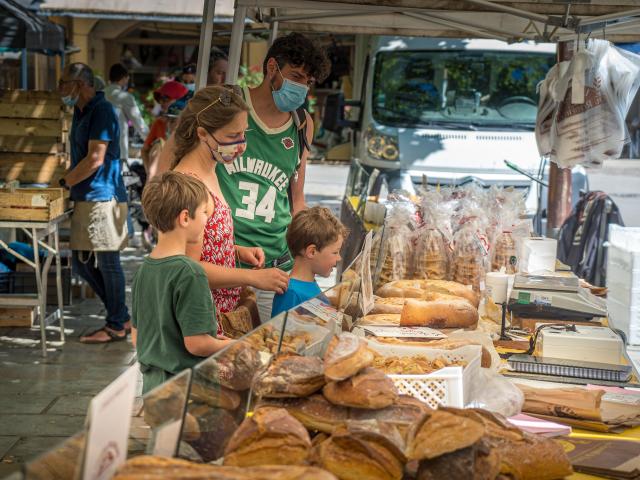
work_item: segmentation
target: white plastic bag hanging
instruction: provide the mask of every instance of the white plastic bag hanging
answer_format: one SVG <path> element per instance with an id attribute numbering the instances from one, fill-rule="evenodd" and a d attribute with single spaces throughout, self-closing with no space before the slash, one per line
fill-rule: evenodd
<path id="1" fill-rule="evenodd" d="M 607 41 L 601 40 L 590 40 L 586 50 L 580 49 L 576 52 L 567 70 L 555 85 L 553 94 L 561 99 L 557 104 L 549 133 L 550 159 L 564 169 L 580 164 L 589 167 L 600 167 L 605 160 L 618 158 L 625 144 L 629 139 L 625 123 L 625 118 L 631 103 L 640 85 L 640 56 L 627 52 L 623 53 Z M 546 147 L 543 136 L 542 146 Z"/>

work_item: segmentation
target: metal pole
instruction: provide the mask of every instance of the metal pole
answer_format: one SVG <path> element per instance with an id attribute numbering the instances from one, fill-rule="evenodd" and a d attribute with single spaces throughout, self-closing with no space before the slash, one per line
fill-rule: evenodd
<path id="1" fill-rule="evenodd" d="M 486 7 L 491 10 L 500 11 L 514 15 L 519 17 L 544 23 L 548 22 L 548 18 L 547 16 L 530 12 L 512 7 L 495 3 L 495 2 L 487 0 L 466 0 L 467 2 Z M 482 12 L 478 12 L 479 15 L 482 15 Z"/>
<path id="2" fill-rule="evenodd" d="M 21 90 L 28 90 L 28 67 L 27 63 L 28 59 L 28 53 L 26 48 L 23 48 L 21 55 Z"/>
<path id="3" fill-rule="evenodd" d="M 271 28 L 269 36 L 269 45 L 272 45 L 276 39 L 278 35 L 279 23 L 278 21 L 274 21 L 271 25 Z"/>
<path id="4" fill-rule="evenodd" d="M 240 61 L 244 31 L 245 18 L 246 18 L 247 7 L 236 5 L 235 9 L 230 43 L 229 62 L 229 66 L 226 81 L 230 84 L 236 84 L 238 79 L 238 74 L 240 65 Z"/>
<path id="5" fill-rule="evenodd" d="M 196 89 L 204 88 L 207 84 L 211 48 L 213 32 L 214 22 L 215 6 L 216 0 L 204 0 L 203 23 L 201 29 L 198 54 L 196 80 Z"/>
<path id="6" fill-rule="evenodd" d="M 547 227 L 546 234 L 550 237 L 556 238 L 562 225 L 571 212 L 572 186 L 572 178 L 571 169 L 561 169 L 553 161 L 550 165 L 547 216 Z M 573 54 L 573 41 L 557 42 L 557 56 L 558 62 L 563 61 L 570 60 Z"/>

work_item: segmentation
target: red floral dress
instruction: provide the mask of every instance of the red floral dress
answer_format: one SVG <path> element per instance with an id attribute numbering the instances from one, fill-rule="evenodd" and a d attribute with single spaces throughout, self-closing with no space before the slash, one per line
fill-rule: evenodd
<path id="1" fill-rule="evenodd" d="M 209 190 L 214 203 L 214 210 L 205 227 L 202 251 L 200 260 L 216 265 L 229 268 L 235 268 L 236 262 L 233 222 L 230 208 L 225 201 Z M 217 313 L 226 313 L 235 309 L 240 299 L 241 287 L 232 288 L 213 289 L 212 294 Z M 220 322 L 218 322 L 218 335 L 224 334 Z M 199 178 L 196 174 L 190 173 L 194 177 Z"/>
<path id="2" fill-rule="evenodd" d="M 214 201 L 214 210 L 205 227 L 202 252 L 200 260 L 220 266 L 230 268 L 236 268 L 233 222 L 230 207 L 212 192 L 210 192 Z M 218 312 L 225 313 L 235 310 L 240 298 L 241 287 L 212 290 L 215 305 Z"/>

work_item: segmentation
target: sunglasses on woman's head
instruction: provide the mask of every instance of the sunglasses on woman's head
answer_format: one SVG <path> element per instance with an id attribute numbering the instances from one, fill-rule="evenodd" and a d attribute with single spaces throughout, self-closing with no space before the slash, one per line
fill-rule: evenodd
<path id="1" fill-rule="evenodd" d="M 199 125 L 199 115 L 216 104 L 219 103 L 226 107 L 230 106 L 232 102 L 232 95 L 241 96 L 241 88 L 237 85 L 232 85 L 226 84 L 221 86 L 225 89 L 220 93 L 218 98 L 202 109 L 196 113 L 196 120 Z"/>

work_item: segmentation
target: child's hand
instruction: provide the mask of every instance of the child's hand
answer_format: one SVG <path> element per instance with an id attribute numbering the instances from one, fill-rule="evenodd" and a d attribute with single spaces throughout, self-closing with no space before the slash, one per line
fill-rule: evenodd
<path id="1" fill-rule="evenodd" d="M 219 340 L 226 340 L 233 341 L 233 339 L 224 335 L 216 335 L 216 338 Z"/>
<path id="2" fill-rule="evenodd" d="M 245 247 L 236 245 L 236 249 L 238 256 L 239 260 L 243 263 L 253 266 L 255 268 L 263 268 L 265 261 L 265 256 L 262 248 L 258 247 Z"/>
<path id="3" fill-rule="evenodd" d="M 251 272 L 251 286 L 261 290 L 272 291 L 278 294 L 282 294 L 288 289 L 289 277 L 287 273 L 277 268 L 266 269 L 256 270 Z"/>

